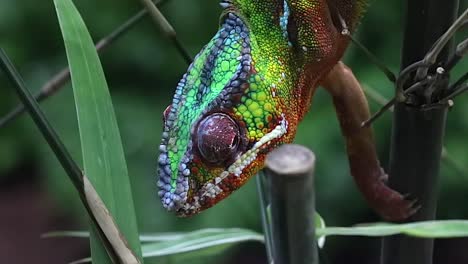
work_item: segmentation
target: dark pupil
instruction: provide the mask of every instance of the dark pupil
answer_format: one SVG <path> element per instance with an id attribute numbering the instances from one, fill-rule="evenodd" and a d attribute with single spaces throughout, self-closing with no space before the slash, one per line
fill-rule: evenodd
<path id="1" fill-rule="evenodd" d="M 240 132 L 236 122 L 228 115 L 220 113 L 215 113 L 204 118 L 199 124 L 196 135 L 197 139 L 197 146 L 202 157 L 211 164 L 221 165 L 228 161 L 233 159 L 237 153 L 237 149 L 239 145 L 239 137 Z"/>

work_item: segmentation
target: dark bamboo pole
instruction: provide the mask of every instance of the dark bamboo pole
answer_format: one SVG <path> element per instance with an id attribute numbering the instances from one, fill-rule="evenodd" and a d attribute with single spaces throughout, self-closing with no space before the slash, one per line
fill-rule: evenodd
<path id="1" fill-rule="evenodd" d="M 409 222 L 435 219 L 436 212 L 439 168 L 448 106 L 442 105 L 426 108 L 422 107 L 423 104 L 435 103 L 435 97 L 428 93 L 427 86 L 422 89 L 410 94 L 407 101 L 396 103 L 393 123 L 389 171 L 389 185 L 400 192 L 408 195 L 412 199 L 416 199 L 421 207 L 418 212 L 406 221 Z M 440 36 L 448 29 L 455 19 L 458 8 L 458 0 L 415 0 L 407 2 L 407 9 L 402 56 L 402 70 L 423 58 Z M 433 257 L 433 240 L 413 238 L 407 236 L 399 235 L 383 239 L 382 252 L 382 264 L 431 264 Z M 450 41 L 438 57 L 436 65 L 447 60 L 451 51 L 452 44 Z M 438 81 L 439 91 L 448 88 L 448 74 Z M 402 86 L 408 88 L 417 81 L 411 77 Z M 430 68 L 429 73 L 436 69 Z M 427 102 L 428 98 L 432 101 Z"/>
<path id="2" fill-rule="evenodd" d="M 271 236 L 271 253 L 275 264 L 318 264 L 318 255 L 315 234 L 314 216 L 315 208 L 314 185 L 313 175 L 315 164 L 315 156 L 311 151 L 304 147 L 297 145 L 283 145 L 268 155 L 266 161 L 266 167 L 264 171 L 266 175 L 267 184 L 269 188 L 267 195 L 271 205 L 270 216 L 270 223 L 269 227 L 264 227 L 265 230 L 270 229 L 271 232 L 267 233 Z"/>

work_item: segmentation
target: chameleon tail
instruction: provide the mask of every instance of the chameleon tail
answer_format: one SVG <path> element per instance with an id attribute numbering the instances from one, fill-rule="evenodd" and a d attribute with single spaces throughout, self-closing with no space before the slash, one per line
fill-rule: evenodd
<path id="1" fill-rule="evenodd" d="M 387 176 L 380 166 L 375 147 L 371 128 L 361 128 L 361 123 L 369 117 L 369 110 L 365 96 L 359 83 L 354 76 L 351 70 L 341 62 L 338 62 L 321 84 L 332 96 L 336 111 L 341 127 L 342 133 L 345 137 L 351 173 L 358 187 L 368 202 L 381 216 L 387 220 L 397 221 L 407 218 L 416 212 L 415 201 L 407 200 L 404 196 L 385 185 Z"/>

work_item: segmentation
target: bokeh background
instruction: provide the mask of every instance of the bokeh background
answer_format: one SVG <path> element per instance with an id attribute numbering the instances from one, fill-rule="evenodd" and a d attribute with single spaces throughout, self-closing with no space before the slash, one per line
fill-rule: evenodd
<path id="1" fill-rule="evenodd" d="M 157 197 L 156 182 L 156 163 L 162 127 L 162 112 L 171 101 L 174 89 L 187 66 L 175 49 L 147 17 L 135 28 L 103 53 L 101 59 L 114 102 L 129 168 L 140 232 L 186 231 L 209 227 L 243 227 L 261 231 L 259 208 L 254 181 L 250 181 L 246 186 L 215 207 L 192 218 L 179 219 L 163 210 Z M 0 263 L 67 263 L 89 254 L 87 241 L 76 239 L 41 239 L 39 235 L 52 230 L 86 229 L 87 223 L 86 215 L 65 173 L 28 116 L 24 115 L 0 130 Z M 312 109 L 298 129 L 296 142 L 312 149 L 318 157 L 316 176 L 317 209 L 329 225 L 349 226 L 353 224 L 380 220 L 367 206 L 355 186 L 349 174 L 344 145 L 329 95 L 320 90 L 314 98 Z M 66 65 L 65 51 L 52 1 L 20 0 L 0 0 L 0 45 L 12 58 L 31 90 L 36 91 L 50 78 Z M 449 116 L 445 142 L 453 164 L 443 162 L 441 173 L 438 219 L 468 218 L 467 196 L 468 188 L 468 138 L 468 94 L 456 100 Z M 399 69 L 404 1 L 373 1 L 355 36 L 396 73 Z M 217 30 L 220 8 L 217 0 L 171 0 L 161 9 L 177 32 L 180 40 L 193 57 Z M 96 41 L 141 9 L 139 1 L 80 0 L 75 2 Z M 71 89 L 68 84 L 62 91 L 42 104 L 44 110 L 75 158 L 81 160 L 79 137 Z M 329 263 L 377 263 L 380 239 L 332 237 L 328 239 L 323 254 Z M 155 259 L 147 263 L 266 263 L 263 244 L 246 243 L 223 252 L 206 257 L 191 254 Z M 344 59 L 364 85 L 378 91 L 389 99 L 394 93 L 391 84 L 377 68 L 355 47 L 351 45 Z M 468 263 L 465 239 L 436 241 L 436 263 Z M 392 117 L 388 112 L 374 124 L 379 155 L 385 168 L 387 164 Z M 0 74 L 0 115 L 5 114 L 19 102 L 4 75 Z M 468 65 L 465 59 L 454 72 L 454 78 L 467 71 Z M 371 110 L 376 111 L 380 106 L 371 100 Z M 468 6 L 466 0 L 461 3 L 461 9 Z"/>

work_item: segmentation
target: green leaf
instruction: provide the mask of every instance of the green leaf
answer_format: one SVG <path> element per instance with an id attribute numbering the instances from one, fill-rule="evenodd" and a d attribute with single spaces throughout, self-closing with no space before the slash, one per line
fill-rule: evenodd
<path id="1" fill-rule="evenodd" d="M 219 253 L 240 242 L 253 241 L 264 242 L 264 238 L 262 234 L 247 229 L 235 228 L 221 229 L 223 228 L 212 228 L 210 229 L 203 229 L 186 233 L 173 233 L 151 234 L 141 236 L 141 241 L 150 242 L 142 244 L 143 255 L 145 258 L 150 257 L 158 257 L 178 254 L 190 252 L 199 256 L 207 256 Z M 47 235 L 48 237 L 55 236 L 65 236 L 86 237 L 86 232 L 63 231 L 61 232 L 54 232 Z M 73 262 L 74 264 L 91 262 L 90 257 Z"/>
<path id="2" fill-rule="evenodd" d="M 78 120 L 83 158 L 84 171 L 97 191 L 114 218 L 120 230 L 127 240 L 134 253 L 141 259 L 141 249 L 139 244 L 135 213 L 124 153 L 113 107 L 100 61 L 89 33 L 80 15 L 71 0 L 54 0 L 65 44 L 70 69 Z M 111 263 L 96 234 L 91 230 L 91 247 L 92 257 L 95 263 Z"/>
<path id="3" fill-rule="evenodd" d="M 403 224 L 380 223 L 365 225 L 367 226 L 343 227 L 329 227 L 317 230 L 317 236 L 329 236 L 333 235 L 346 236 L 370 236 L 374 237 L 385 236 L 400 234 L 405 234 L 411 236 L 426 238 L 443 238 L 464 237 L 468 237 L 468 221 L 462 220 L 441 220 L 437 221 L 428 221 Z"/>
<path id="4" fill-rule="evenodd" d="M 185 233 L 171 233 L 149 234 L 140 236 L 141 242 L 150 242 L 143 244 L 143 257 L 164 256 L 197 251 L 197 255 L 210 255 L 219 253 L 236 243 L 248 241 L 258 241 L 264 243 L 264 235 L 247 229 L 235 228 L 228 229 L 206 229 Z M 319 240 L 321 236 L 369 236 L 376 237 L 400 234 L 405 234 L 411 236 L 430 238 L 468 237 L 468 221 L 464 220 L 446 220 L 419 222 L 406 224 L 374 223 L 365 225 L 350 227 L 326 227 L 324 222 L 320 215 L 316 213 L 316 233 Z M 45 237 L 63 236 L 86 237 L 90 234 L 86 232 L 66 231 L 47 233 Z M 85 263 L 90 261 L 90 258 L 86 258 L 73 263 Z"/>
<path id="5" fill-rule="evenodd" d="M 181 232 L 163 232 L 165 233 L 144 234 L 139 236 L 140 242 L 144 243 L 145 242 L 159 242 L 175 240 L 182 238 L 187 233 Z M 89 240 L 90 233 L 85 231 L 52 231 L 54 232 L 49 232 L 42 235 L 41 234 L 41 238 L 56 238 L 61 237 L 82 238 L 88 238 Z"/>
<path id="6" fill-rule="evenodd" d="M 163 242 L 145 244 L 142 246 L 145 257 L 163 256 L 168 255 L 176 254 L 204 249 L 214 247 L 219 251 L 225 250 L 227 247 L 218 247 L 224 245 L 233 245 L 240 242 L 251 241 L 256 241 L 263 242 L 264 238 L 262 234 L 250 230 L 233 228 L 231 229 L 206 229 L 188 233 L 175 240 Z M 214 254 L 214 251 L 207 251 L 207 254 Z"/>
<path id="7" fill-rule="evenodd" d="M 315 229 L 324 229 L 326 226 L 324 219 L 321 216 L 317 211 L 316 213 L 315 211 L 314 216 Z M 319 248 L 323 248 L 325 244 L 326 238 L 325 234 L 321 236 L 317 236 L 317 244 Z"/>

